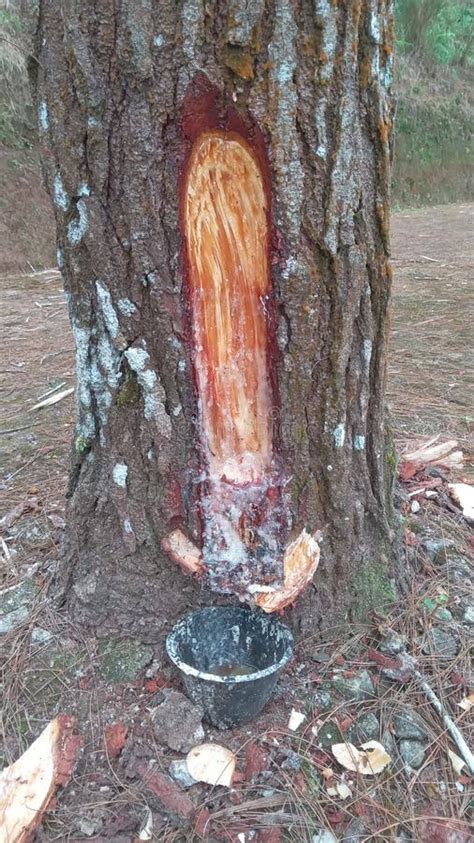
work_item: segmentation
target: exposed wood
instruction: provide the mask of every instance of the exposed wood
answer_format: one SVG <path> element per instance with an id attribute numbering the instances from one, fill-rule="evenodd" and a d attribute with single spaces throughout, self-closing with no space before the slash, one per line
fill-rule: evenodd
<path id="1" fill-rule="evenodd" d="M 81 740 L 78 736 L 73 735 L 75 719 L 61 715 L 48 724 L 36 741 L 21 755 L 19 759 L 0 773 L 0 843 L 28 843 L 33 839 L 35 831 L 41 823 L 58 786 L 67 784 L 72 774 Z"/>
<path id="2" fill-rule="evenodd" d="M 202 430 L 202 441 L 211 478 L 242 484 L 260 481 L 270 469 L 272 457 L 272 403 L 268 370 L 266 314 L 264 297 L 269 291 L 268 244 L 265 194 L 261 175 L 250 149 L 243 139 L 234 133 L 210 132 L 198 138 L 190 158 L 186 188 L 186 240 L 192 296 L 195 362 Z"/>

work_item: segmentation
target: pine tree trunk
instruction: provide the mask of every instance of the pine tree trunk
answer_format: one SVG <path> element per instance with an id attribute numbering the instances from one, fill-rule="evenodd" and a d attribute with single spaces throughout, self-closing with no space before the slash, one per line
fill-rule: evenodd
<path id="1" fill-rule="evenodd" d="M 321 562 L 313 580 L 288 616 L 303 630 L 316 631 L 351 613 L 354 617 L 389 598 L 395 574 L 392 493 L 395 461 L 383 414 L 390 298 L 389 233 L 389 179 L 392 114 L 391 84 L 393 23 L 391 0 L 228 0 L 139 0 L 64 2 L 41 0 L 32 76 L 36 93 L 44 176 L 55 207 L 59 265 L 63 273 L 77 352 L 77 424 L 70 481 L 63 583 L 72 617 L 103 634 L 118 632 L 156 640 L 176 617 L 194 606 L 228 598 L 245 574 L 245 563 L 226 590 L 221 558 L 205 585 L 184 575 L 161 546 L 176 528 L 207 553 L 202 424 L 220 424 L 203 417 L 196 330 L 197 311 L 191 295 L 206 278 L 193 281 L 186 213 L 191 163 L 199 137 L 240 139 L 265 190 L 267 218 L 260 221 L 268 239 L 268 287 L 255 293 L 254 322 L 268 373 L 259 416 L 271 416 L 271 451 L 259 444 L 263 477 L 241 478 L 246 498 L 241 515 L 262 544 L 259 575 L 281 578 L 284 545 L 301 530 L 321 531 Z M 273 519 L 271 536 L 262 538 L 264 518 Z M 213 507 L 228 505 L 214 490 Z M 276 487 L 276 504 L 267 489 Z"/>

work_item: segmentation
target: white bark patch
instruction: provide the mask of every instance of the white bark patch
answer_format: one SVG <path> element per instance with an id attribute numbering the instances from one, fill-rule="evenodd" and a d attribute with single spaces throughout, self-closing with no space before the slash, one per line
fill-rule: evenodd
<path id="1" fill-rule="evenodd" d="M 294 76 L 297 64 L 297 48 L 296 41 L 298 32 L 294 16 L 294 5 L 292 0 L 276 0 L 274 12 L 274 23 L 273 36 L 269 46 L 270 71 L 269 69 L 270 102 L 274 103 L 274 118 L 272 124 L 272 148 L 276 179 L 280 194 L 285 198 L 283 214 L 286 233 L 294 243 L 299 237 L 301 213 L 304 191 L 304 176 L 301 164 L 301 153 L 296 123 L 297 103 L 298 96 Z"/>
<path id="2" fill-rule="evenodd" d="M 127 298 L 118 299 L 117 306 L 120 312 L 124 315 L 129 317 L 133 315 L 137 311 L 137 307 Z"/>
<path id="3" fill-rule="evenodd" d="M 204 20 L 204 4 L 199 0 L 183 0 L 181 14 L 183 51 L 190 64 L 192 69 L 197 66 L 196 53 L 199 47 Z"/>
<path id="4" fill-rule="evenodd" d="M 62 248 L 58 244 L 56 252 L 57 266 L 61 271 L 64 267 L 64 254 Z"/>
<path id="5" fill-rule="evenodd" d="M 89 186 L 87 183 L 83 182 L 79 187 L 77 195 L 81 197 L 88 197 L 91 195 L 91 191 Z"/>
<path id="6" fill-rule="evenodd" d="M 98 361 L 105 375 L 108 385 L 112 388 L 117 388 L 120 377 L 120 373 L 119 366 L 120 356 L 107 335 L 105 333 L 100 336 L 97 348 Z"/>
<path id="7" fill-rule="evenodd" d="M 345 426 L 343 423 L 339 423 L 335 428 L 333 432 L 333 440 L 335 448 L 342 448 L 344 444 L 345 440 Z"/>
<path id="8" fill-rule="evenodd" d="M 83 198 L 77 201 L 76 207 L 78 216 L 69 223 L 67 230 L 68 239 L 71 246 L 77 246 L 81 241 L 88 228 L 88 217 L 86 204 Z"/>
<path id="9" fill-rule="evenodd" d="M 131 523 L 129 519 L 125 519 L 123 523 L 123 526 L 125 533 L 129 534 L 133 534 L 133 528 Z"/>
<path id="10" fill-rule="evenodd" d="M 119 331 L 119 322 L 114 308 L 112 303 L 112 299 L 109 291 L 105 287 L 100 280 L 96 280 L 96 287 L 99 303 L 107 330 L 112 338 L 116 337 Z"/>
<path id="11" fill-rule="evenodd" d="M 231 24 L 227 31 L 227 39 L 228 43 L 238 46 L 245 46 L 251 43 L 252 36 L 254 28 L 261 18 L 264 8 L 264 0 L 229 0 L 228 11 L 228 20 Z"/>
<path id="12" fill-rule="evenodd" d="M 154 36 L 153 41 L 154 45 L 158 48 L 160 48 L 165 44 L 165 40 L 164 36 L 160 33 L 158 33 L 158 34 Z"/>
<path id="13" fill-rule="evenodd" d="M 69 198 L 67 193 L 64 188 L 61 176 L 58 170 L 54 178 L 53 187 L 53 196 L 54 204 L 59 208 L 64 211 L 68 210 L 69 204 Z"/>
<path id="14" fill-rule="evenodd" d="M 371 339 L 366 339 L 363 341 L 363 345 L 362 352 L 364 361 L 366 369 L 368 370 L 371 361 L 372 353 L 372 349 L 373 345 Z"/>
<path id="15" fill-rule="evenodd" d="M 90 333 L 88 329 L 79 326 L 73 317 L 72 322 L 72 332 L 76 347 L 76 355 L 75 359 L 76 365 L 76 430 L 78 437 L 86 442 L 95 436 L 95 426 L 94 417 L 91 411 L 91 398 L 89 354 Z"/>
<path id="16" fill-rule="evenodd" d="M 126 488 L 127 477 L 128 475 L 128 468 L 127 464 L 123 463 L 116 463 L 113 468 L 113 479 L 116 485 L 122 488 Z"/>
<path id="17" fill-rule="evenodd" d="M 45 101 L 41 101 L 39 105 L 38 110 L 38 123 L 40 132 L 46 133 L 49 127 L 49 115 L 47 105 Z"/>
<path id="18" fill-rule="evenodd" d="M 134 347 L 125 351 L 125 356 L 132 370 L 136 373 L 138 382 L 142 388 L 143 392 L 144 406 L 144 415 L 147 420 L 155 419 L 159 431 L 165 438 L 170 438 L 172 431 L 170 418 L 167 413 L 165 408 L 166 394 L 162 385 L 159 381 L 156 372 L 146 366 L 150 358 L 148 352 L 141 348 Z"/>
<path id="19" fill-rule="evenodd" d="M 322 43 L 322 51 L 326 59 L 320 64 L 319 77 L 322 84 L 315 112 L 315 120 L 318 138 L 318 145 L 316 151 L 316 156 L 325 161 L 327 154 L 327 137 L 326 114 L 328 96 L 327 91 L 327 84 L 332 77 L 334 66 L 337 34 L 336 17 L 336 7 L 328 0 L 314 0 L 316 21 L 320 27 Z"/>
<path id="20" fill-rule="evenodd" d="M 365 443 L 366 437 L 363 435 L 358 435 L 354 436 L 353 444 L 354 450 L 359 451 L 361 451 L 365 449 Z"/>

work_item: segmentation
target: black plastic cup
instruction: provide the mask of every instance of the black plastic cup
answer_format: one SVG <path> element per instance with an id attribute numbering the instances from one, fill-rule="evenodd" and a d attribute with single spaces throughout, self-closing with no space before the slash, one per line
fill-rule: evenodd
<path id="1" fill-rule="evenodd" d="M 269 699 L 280 673 L 293 655 L 293 638 L 289 629 L 270 615 L 240 607 L 224 606 L 207 608 L 190 614 L 178 622 L 167 637 L 166 645 L 168 656 L 181 672 L 188 697 L 204 710 L 205 719 L 218 728 L 225 729 L 248 722 L 255 718 Z"/>

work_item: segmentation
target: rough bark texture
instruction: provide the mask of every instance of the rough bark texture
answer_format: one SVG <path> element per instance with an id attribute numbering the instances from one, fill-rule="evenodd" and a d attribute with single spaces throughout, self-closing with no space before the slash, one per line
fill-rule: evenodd
<path id="1" fill-rule="evenodd" d="M 187 321 L 179 199 L 181 171 L 190 148 L 183 122 L 183 104 L 190 91 L 217 90 L 213 108 L 225 131 L 231 109 L 249 129 L 262 132 L 271 169 L 272 218 L 272 266 L 277 346 L 272 363 L 278 386 L 277 432 L 280 458 L 291 501 L 291 529 L 322 529 L 321 562 L 314 582 L 288 616 L 303 630 L 316 631 L 351 612 L 360 613 L 390 597 L 393 553 L 392 484 L 396 459 L 384 424 L 384 393 L 390 293 L 389 238 L 389 171 L 392 118 L 391 82 L 393 22 L 391 0 L 160 0 L 40 0 L 35 61 L 32 65 L 45 179 L 55 207 L 58 237 L 58 263 L 63 273 L 77 349 L 77 427 L 69 492 L 68 531 L 63 568 L 67 599 L 73 616 L 104 635 L 117 631 L 156 640 L 180 613 L 217 598 L 187 578 L 160 549 L 161 539 L 178 525 L 199 543 L 197 413 Z"/>

